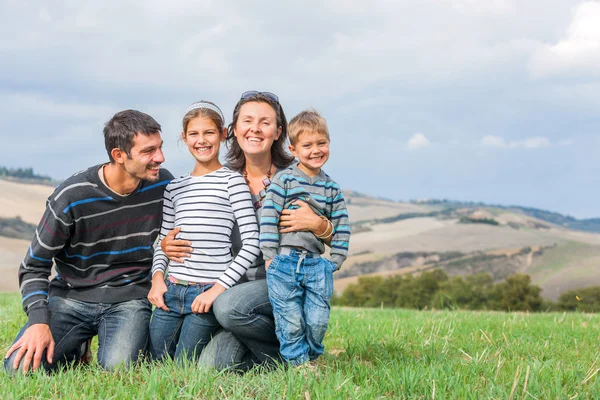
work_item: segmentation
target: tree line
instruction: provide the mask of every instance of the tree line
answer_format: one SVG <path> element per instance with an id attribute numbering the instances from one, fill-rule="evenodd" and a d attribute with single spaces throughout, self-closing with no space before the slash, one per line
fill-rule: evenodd
<path id="1" fill-rule="evenodd" d="M 6 177 L 20 179 L 42 181 L 47 182 L 51 181 L 51 178 L 47 176 L 38 175 L 34 172 L 33 168 L 9 168 L 0 166 L 0 177 Z"/>
<path id="2" fill-rule="evenodd" d="M 541 288 L 532 284 L 530 276 L 525 274 L 515 274 L 508 277 L 503 282 L 494 283 L 492 276 L 486 272 L 463 277 L 459 276 L 450 277 L 441 269 L 425 272 L 417 276 L 410 275 L 386 277 L 378 276 L 364 276 L 358 278 L 358 283 L 349 285 L 343 293 L 332 298 L 332 305 L 359 307 L 375 307 L 423 309 L 450 309 L 540 312 L 545 311 L 565 311 L 600 312 L 600 286 L 567 291 L 560 296 L 557 302 L 546 301 L 540 296 Z"/>

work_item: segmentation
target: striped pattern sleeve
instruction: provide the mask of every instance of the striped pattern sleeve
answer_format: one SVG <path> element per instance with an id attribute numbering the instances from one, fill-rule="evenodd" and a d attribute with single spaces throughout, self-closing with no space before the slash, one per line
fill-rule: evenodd
<path id="1" fill-rule="evenodd" d="M 333 191 L 333 201 L 331 211 L 329 218 L 333 224 L 334 229 L 332 239 L 330 245 L 331 249 L 330 254 L 331 261 L 335 263 L 339 269 L 347 257 L 349 245 L 349 241 L 351 232 L 350 229 L 349 216 L 342 192 L 339 188 Z"/>
<path id="2" fill-rule="evenodd" d="M 151 272 L 152 276 L 158 271 L 165 273 L 169 263 L 169 259 L 168 258 L 161 248 L 161 242 L 164 238 L 175 226 L 175 211 L 171 196 L 170 185 L 167 185 L 163 194 L 163 205 L 162 222 L 158 240 L 154 253 Z"/>
<path id="3" fill-rule="evenodd" d="M 262 205 L 262 212 L 260 222 L 260 248 L 263 254 L 264 260 L 270 260 L 276 256 L 280 240 L 280 236 L 278 228 L 279 218 L 283 209 L 287 195 L 284 182 L 280 178 L 281 174 L 276 174 L 270 184 L 265 198 Z"/>
<path id="4" fill-rule="evenodd" d="M 239 281 L 260 254 L 259 241 L 259 232 L 255 214 L 249 189 L 243 177 L 238 173 L 232 173 L 229 178 L 227 188 L 230 201 L 240 233 L 242 245 L 241 249 L 230 265 L 221 276 L 218 281 L 224 288 L 229 288 Z"/>
<path id="5" fill-rule="evenodd" d="M 70 228 L 73 224 L 65 214 L 58 210 L 55 203 L 52 199 L 56 195 L 56 191 L 47 201 L 45 210 L 26 255 L 19 269 L 19 280 L 22 297 L 22 306 L 27 315 L 30 325 L 40 323 L 49 324 L 49 312 L 47 308 L 48 300 L 49 278 L 52 269 L 54 256 L 66 246 L 70 236 Z"/>

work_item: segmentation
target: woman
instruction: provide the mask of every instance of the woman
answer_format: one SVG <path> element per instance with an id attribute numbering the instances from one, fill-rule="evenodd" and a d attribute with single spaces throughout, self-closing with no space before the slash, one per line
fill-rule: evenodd
<path id="1" fill-rule="evenodd" d="M 264 262 L 261 255 L 245 276 L 248 281 L 233 287 L 217 297 L 213 305 L 213 312 L 224 329 L 219 331 L 204 349 L 200 358 L 200 364 L 221 369 L 231 367 L 247 370 L 255 365 L 279 359 L 279 343 L 276 337 L 272 310 L 268 295 Z M 230 168 L 241 173 L 249 186 L 258 220 L 261 215 L 261 202 L 264 197 L 271 178 L 277 171 L 290 165 L 295 159 L 284 150 L 287 143 L 287 121 L 277 96 L 268 92 L 249 91 L 242 94 L 233 112 L 233 119 L 228 128 L 228 141 L 230 148 L 227 159 Z M 310 231 L 319 234 L 327 229 L 328 223 L 315 214 L 307 204 L 297 201 L 300 208 L 293 210 L 284 210 L 280 219 L 281 232 Z M 161 247 L 170 259 L 180 261 L 191 252 L 190 242 L 173 239 L 179 230 L 176 228 L 162 240 Z M 231 241 L 239 243 L 239 233 L 234 232 Z"/>

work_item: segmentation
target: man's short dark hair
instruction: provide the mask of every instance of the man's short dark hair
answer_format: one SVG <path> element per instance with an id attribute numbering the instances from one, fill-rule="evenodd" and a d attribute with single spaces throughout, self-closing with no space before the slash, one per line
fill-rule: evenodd
<path id="1" fill-rule="evenodd" d="M 122 150 L 131 158 L 131 149 L 133 146 L 134 137 L 138 134 L 149 135 L 161 132 L 161 126 L 149 115 L 136 110 L 125 110 L 117 113 L 105 124 L 104 129 L 105 146 L 111 162 L 115 161 L 110 152 L 115 148 Z"/>

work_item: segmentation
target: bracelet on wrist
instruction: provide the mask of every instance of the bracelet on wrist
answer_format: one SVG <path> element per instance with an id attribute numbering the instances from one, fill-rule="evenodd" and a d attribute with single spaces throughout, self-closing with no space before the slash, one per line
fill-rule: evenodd
<path id="1" fill-rule="evenodd" d="M 325 231 L 323 233 L 319 234 L 315 234 L 316 237 L 320 239 L 326 239 L 332 236 L 333 234 L 333 230 L 334 230 L 332 222 L 325 218 L 326 217 L 320 217 L 327 221 L 327 227 Z"/>
<path id="2" fill-rule="evenodd" d="M 328 222 L 329 222 L 327 218 L 323 216 L 319 216 L 320 219 L 324 220 L 327 224 L 326 229 L 323 231 L 324 232 L 319 234 L 315 232 L 315 236 L 319 237 L 323 235 L 328 232 L 329 226 Z"/>

